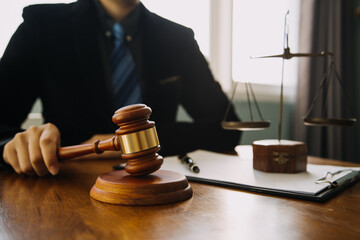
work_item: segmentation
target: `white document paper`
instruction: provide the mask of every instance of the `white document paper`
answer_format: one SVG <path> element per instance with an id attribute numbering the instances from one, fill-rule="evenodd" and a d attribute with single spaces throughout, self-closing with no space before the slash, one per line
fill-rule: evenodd
<path id="1" fill-rule="evenodd" d="M 186 176 L 199 178 L 222 182 L 233 183 L 256 187 L 303 193 L 314 195 L 328 187 L 329 183 L 316 184 L 315 181 L 320 178 L 325 176 L 326 172 L 334 172 L 345 169 L 360 170 L 360 168 L 338 167 L 339 166 L 321 165 L 307 164 L 307 171 L 293 174 L 275 173 L 267 173 L 253 169 L 252 154 L 252 146 L 237 146 L 236 150 L 239 155 L 227 155 L 201 150 L 195 151 L 187 154 L 197 163 L 200 169 L 200 173 L 191 172 L 188 167 L 179 160 L 177 156 L 165 157 L 161 170 L 169 170 L 181 173 Z M 329 179 L 334 181 L 350 173 L 345 171 Z"/>

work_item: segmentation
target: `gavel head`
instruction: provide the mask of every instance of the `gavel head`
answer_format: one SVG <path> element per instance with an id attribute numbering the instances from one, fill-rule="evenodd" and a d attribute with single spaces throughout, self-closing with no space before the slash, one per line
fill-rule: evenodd
<path id="1" fill-rule="evenodd" d="M 160 146 L 154 122 L 148 120 L 152 112 L 150 108 L 143 104 L 136 104 L 119 108 L 112 117 L 113 122 L 120 127 L 115 131 L 119 141 L 117 144 L 122 152 L 122 158 L 128 161 L 125 167 L 126 172 L 132 175 L 137 176 L 149 174 L 159 169 L 163 162 L 163 157 L 156 153 L 160 150 Z"/>

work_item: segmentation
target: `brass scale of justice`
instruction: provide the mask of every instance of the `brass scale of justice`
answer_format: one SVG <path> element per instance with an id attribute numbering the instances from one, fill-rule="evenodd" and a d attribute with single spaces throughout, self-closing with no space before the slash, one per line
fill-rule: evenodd
<path id="1" fill-rule="evenodd" d="M 185 176 L 179 173 L 163 170 L 159 170 L 163 162 L 163 158 L 158 153 L 160 146 L 154 122 L 148 120 L 152 110 L 144 104 L 136 104 L 119 108 L 112 117 L 113 122 L 119 126 L 115 136 L 105 141 L 96 140 L 92 143 L 58 148 L 58 157 L 61 161 L 93 153 L 101 154 L 105 151 L 120 151 L 122 159 L 126 161 L 125 170 L 117 170 L 100 175 L 90 191 L 91 198 L 101 202 L 123 205 L 154 205 L 174 203 L 188 199 L 193 196 L 193 191 Z M 310 57 L 331 56 L 331 62 L 329 69 L 323 78 L 319 92 L 324 87 L 328 74 L 335 74 L 344 92 L 339 75 L 335 68 L 334 57 L 331 52 L 311 53 L 291 53 L 288 44 L 288 36 L 287 13 L 285 17 L 284 46 L 284 53 L 280 55 L 266 56 L 259 58 L 270 58 L 279 57 L 283 58 L 280 103 L 279 126 L 279 140 L 262 140 L 253 142 L 253 167 L 258 170 L 269 172 L 292 173 L 306 171 L 307 148 L 305 143 L 285 140 L 281 140 L 283 93 L 284 60 L 294 57 Z M 245 131 L 250 130 L 261 130 L 270 126 L 270 122 L 263 119 L 250 83 L 246 82 L 246 86 L 251 122 L 232 122 L 226 121 L 227 115 L 235 95 L 237 82 L 234 87 L 231 99 L 227 108 L 222 126 L 224 129 Z M 344 119 L 312 118 L 310 115 L 317 100 L 317 94 L 304 120 L 305 124 L 316 126 L 353 126 L 356 122 L 355 118 Z M 253 120 L 248 88 L 249 88 L 261 120 L 257 122 Z"/>
<path id="2" fill-rule="evenodd" d="M 336 127 L 353 126 L 356 122 L 344 89 L 342 81 L 335 65 L 335 59 L 333 53 L 323 51 L 319 53 L 291 53 L 288 41 L 289 27 L 287 20 L 289 15 L 289 11 L 285 14 L 284 29 L 284 41 L 283 45 L 284 51 L 282 54 L 257 57 L 251 59 L 262 58 L 282 58 L 282 71 L 279 114 L 278 133 L 278 140 L 264 140 L 254 141 L 252 145 L 253 149 L 253 168 L 264 172 L 285 173 L 294 173 L 306 171 L 307 155 L 307 147 L 305 143 L 296 141 L 282 140 L 281 137 L 282 124 L 283 96 L 284 63 L 285 59 L 290 59 L 294 57 L 330 57 L 330 62 L 325 73 L 322 78 L 319 88 L 306 115 L 303 119 L 305 125 L 310 126 L 332 126 Z M 321 91 L 323 91 L 325 99 L 323 109 L 327 102 L 327 91 L 331 82 L 334 78 L 338 81 L 348 107 L 352 116 L 351 118 L 329 118 L 325 116 L 315 117 L 311 116 L 314 109 L 315 105 L 319 98 Z M 270 121 L 266 121 L 262 116 L 260 109 L 256 100 L 254 92 L 249 82 L 245 83 L 248 105 L 251 121 L 245 122 L 236 122 L 226 121 L 229 110 L 234 98 L 238 82 L 235 82 L 230 102 L 226 112 L 222 126 L 224 129 L 245 131 L 254 130 L 262 130 L 270 126 Z M 254 121 L 249 94 L 249 90 L 261 121 Z"/>

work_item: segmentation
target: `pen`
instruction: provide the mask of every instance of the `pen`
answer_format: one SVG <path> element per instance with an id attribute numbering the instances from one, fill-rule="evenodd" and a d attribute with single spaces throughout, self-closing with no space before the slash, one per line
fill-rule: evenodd
<path id="1" fill-rule="evenodd" d="M 179 158 L 182 162 L 182 163 L 186 164 L 191 171 L 195 173 L 199 173 L 200 171 L 200 169 L 195 162 L 195 161 L 185 154 L 184 155 L 180 155 Z"/>

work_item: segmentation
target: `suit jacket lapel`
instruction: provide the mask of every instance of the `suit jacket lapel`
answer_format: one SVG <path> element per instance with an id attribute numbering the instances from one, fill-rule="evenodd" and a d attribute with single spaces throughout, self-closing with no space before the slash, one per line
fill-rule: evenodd
<path id="1" fill-rule="evenodd" d="M 147 31 L 149 22 L 149 14 L 151 14 L 140 1 L 140 18 L 138 26 L 139 29 L 136 31 L 136 35 L 133 40 L 129 44 L 129 48 L 132 54 L 136 67 L 142 92 L 145 93 L 147 86 L 147 75 L 146 71 L 148 63 L 143 61 L 146 61 L 146 50 L 149 46 L 149 40 Z"/>
<path id="2" fill-rule="evenodd" d="M 108 108 L 113 110 L 112 102 L 111 82 L 111 78 L 108 60 L 104 54 L 106 52 L 104 49 L 104 44 L 101 39 L 101 35 L 99 34 L 100 28 L 100 24 L 96 10 L 96 9 L 92 1 L 86 0 L 79 0 L 72 10 L 73 12 L 73 36 L 75 37 L 74 41 L 76 45 L 79 68 L 83 75 L 83 81 L 84 91 L 89 91 L 93 97 L 105 100 L 105 105 L 103 101 L 101 108 Z"/>
<path id="3" fill-rule="evenodd" d="M 144 94 L 147 95 L 147 91 L 151 91 L 152 85 L 151 72 L 154 66 L 153 65 L 154 58 L 156 58 L 156 54 L 154 54 L 155 49 L 158 43 L 157 42 L 156 32 L 157 28 L 156 25 L 156 21 L 154 21 L 152 13 L 147 9 L 140 3 L 142 9 L 141 20 L 140 27 L 141 25 L 140 34 L 141 42 L 140 47 L 135 54 L 136 64 L 139 64 L 139 70 L 141 78 L 141 83 Z"/>

